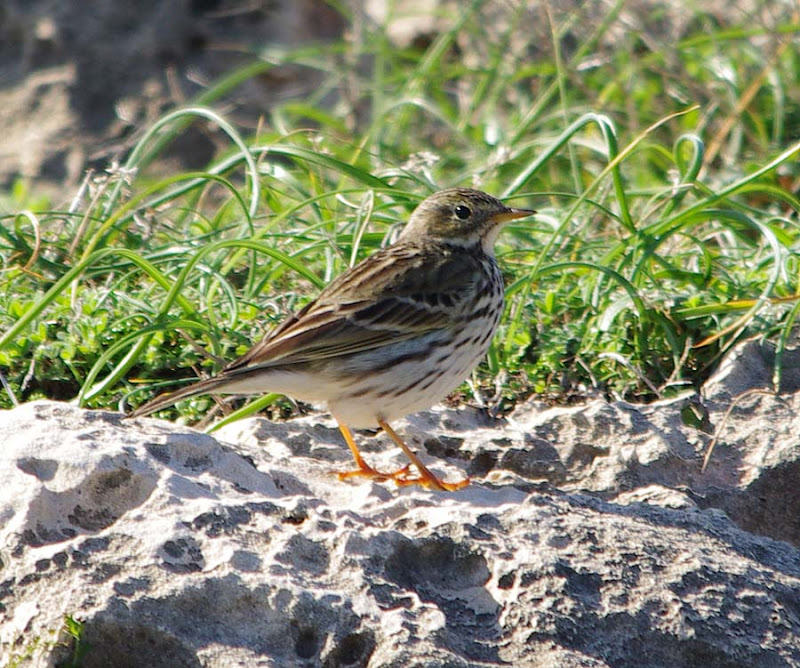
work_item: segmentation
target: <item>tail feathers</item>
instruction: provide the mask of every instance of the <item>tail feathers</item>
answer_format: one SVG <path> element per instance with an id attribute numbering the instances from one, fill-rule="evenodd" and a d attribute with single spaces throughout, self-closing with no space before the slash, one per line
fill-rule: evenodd
<path id="1" fill-rule="evenodd" d="M 210 378 L 187 386 L 176 391 L 160 395 L 129 413 L 127 417 L 132 418 L 140 417 L 148 415 L 156 411 L 169 407 L 181 400 L 190 397 L 211 393 L 227 384 L 231 380 L 223 375 Z"/>

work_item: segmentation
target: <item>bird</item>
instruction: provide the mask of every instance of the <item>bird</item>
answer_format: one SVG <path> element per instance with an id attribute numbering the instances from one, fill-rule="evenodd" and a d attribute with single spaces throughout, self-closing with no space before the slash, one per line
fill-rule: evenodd
<path id="1" fill-rule="evenodd" d="M 533 215 L 535 211 L 511 207 L 479 190 L 458 187 L 441 190 L 421 201 L 396 239 L 338 276 L 311 302 L 286 319 L 243 355 L 222 369 L 219 374 L 154 399 L 135 409 L 128 417 L 139 417 L 166 408 L 185 398 L 203 394 L 282 394 L 305 402 L 326 404 L 355 460 L 356 469 L 339 473 L 339 479 L 360 477 L 453 492 L 469 484 L 469 478 L 449 483 L 434 475 L 391 427 L 390 422 L 433 406 L 458 387 L 485 356 L 504 310 L 504 281 L 493 250 L 502 226 L 513 220 Z M 394 473 L 376 470 L 363 459 L 352 434 L 352 429 L 382 429 L 412 462 Z"/>

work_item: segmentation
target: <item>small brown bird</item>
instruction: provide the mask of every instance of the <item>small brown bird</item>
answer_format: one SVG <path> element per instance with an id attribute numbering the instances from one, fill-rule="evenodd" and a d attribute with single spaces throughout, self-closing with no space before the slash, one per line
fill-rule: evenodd
<path id="1" fill-rule="evenodd" d="M 209 393 L 242 394 L 281 393 L 306 402 L 326 402 L 356 460 L 357 469 L 339 474 L 340 478 L 360 476 L 453 491 L 468 484 L 468 479 L 454 483 L 443 482 L 428 470 L 388 423 L 435 404 L 459 385 L 486 353 L 503 311 L 504 285 L 494 254 L 494 243 L 504 223 L 531 215 L 533 211 L 508 207 L 495 198 L 474 189 L 453 188 L 431 195 L 418 206 L 395 243 L 378 251 L 337 278 L 314 300 L 282 323 L 253 348 L 214 377 L 157 398 L 133 411 L 131 418 L 146 415 L 188 397 Z M 393 473 L 378 472 L 364 461 L 349 429 L 379 427 L 404 451 L 418 471 L 413 475 L 407 466 Z"/>

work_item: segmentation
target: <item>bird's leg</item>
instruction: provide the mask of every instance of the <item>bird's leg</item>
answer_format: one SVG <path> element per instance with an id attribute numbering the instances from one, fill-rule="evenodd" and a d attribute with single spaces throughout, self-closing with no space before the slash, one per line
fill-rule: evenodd
<path id="1" fill-rule="evenodd" d="M 466 486 L 470 483 L 468 478 L 455 483 L 448 483 L 438 478 L 422 463 L 414 452 L 407 446 L 399 435 L 383 420 L 378 419 L 378 424 L 389 436 L 404 452 L 419 471 L 419 476 L 412 478 L 406 476 L 402 470 L 392 477 L 398 485 L 407 485 L 418 484 L 428 488 L 446 491 L 456 491 Z"/>
<path id="2" fill-rule="evenodd" d="M 346 425 L 337 421 L 340 430 L 354 458 L 358 468 L 350 471 L 342 472 L 337 474 L 340 480 L 344 480 L 348 478 L 357 476 L 366 477 L 381 481 L 396 479 L 396 475 L 404 476 L 408 469 L 408 465 L 399 471 L 392 473 L 384 473 L 372 468 L 366 463 L 358 449 L 351 431 Z"/>

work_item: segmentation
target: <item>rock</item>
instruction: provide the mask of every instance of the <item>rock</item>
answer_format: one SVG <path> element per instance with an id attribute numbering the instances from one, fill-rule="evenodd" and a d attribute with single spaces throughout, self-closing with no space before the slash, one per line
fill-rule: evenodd
<path id="1" fill-rule="evenodd" d="M 450 458 L 428 462 L 438 471 L 485 470 L 467 489 L 451 494 L 365 482 L 339 482 L 329 471 L 349 467 L 349 456 L 328 417 L 312 416 L 276 425 L 257 418 L 229 426 L 214 437 L 154 419 L 123 420 L 118 413 L 85 410 L 54 402 L 35 402 L 0 414 L 4 442 L 0 462 L 0 657 L 15 666 L 51 666 L 67 657 L 70 647 L 55 642 L 65 613 L 83 622 L 81 666 L 370 666 L 550 666 L 559 668 L 624 666 L 787 666 L 800 664 L 800 553 L 793 545 L 743 531 L 718 509 L 702 509 L 691 490 L 645 482 L 644 468 L 665 464 L 667 480 L 679 469 L 665 452 L 700 457 L 701 438 L 693 448 L 673 433 L 652 441 L 653 450 L 637 457 L 629 450 L 647 449 L 644 435 L 661 418 L 626 405 L 591 405 L 585 415 L 520 409 L 512 421 L 491 424 L 481 412 L 436 409 L 400 425 L 418 447 Z M 382 438 L 359 437 L 370 461 L 388 468 L 402 460 Z M 608 471 L 602 458 L 637 462 L 628 478 Z M 578 471 L 602 493 L 578 492 Z M 588 435 L 584 443 L 563 441 L 570 429 Z M 545 479 L 555 474 L 569 491 L 558 491 Z M 525 444 L 540 454 L 525 459 Z"/>
<path id="2" fill-rule="evenodd" d="M 471 476 L 500 484 L 547 481 L 564 491 L 591 493 L 609 501 L 621 494 L 655 486 L 681 491 L 698 507 L 723 509 L 735 523 L 747 531 L 800 545 L 800 439 L 800 392 L 778 395 L 762 391 L 724 402 L 691 395 L 646 405 L 594 400 L 579 406 L 547 408 L 530 403 L 519 406 L 510 418 L 492 425 L 479 410 L 451 411 L 435 410 L 410 417 L 405 431 L 417 447 L 436 455 L 458 458 Z M 702 464 L 710 446 L 714 445 L 707 467 Z M 731 355 L 741 358 L 738 347 Z M 445 450 L 440 443 L 452 443 Z"/>
<path id="3" fill-rule="evenodd" d="M 777 348 L 774 342 L 757 338 L 753 338 L 736 345 L 725 357 L 715 372 L 703 386 L 703 396 L 710 401 L 730 401 L 748 392 L 757 391 L 769 392 L 773 389 L 777 355 Z M 799 334 L 796 332 L 782 353 L 781 370 L 778 390 L 783 393 L 792 393 L 800 391 L 800 343 L 798 339 Z"/>

